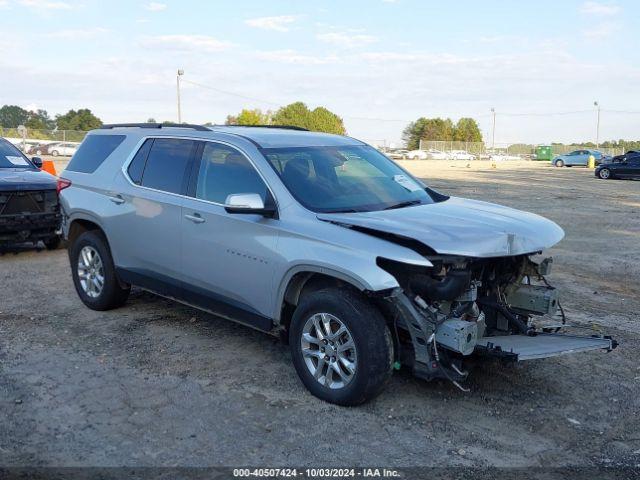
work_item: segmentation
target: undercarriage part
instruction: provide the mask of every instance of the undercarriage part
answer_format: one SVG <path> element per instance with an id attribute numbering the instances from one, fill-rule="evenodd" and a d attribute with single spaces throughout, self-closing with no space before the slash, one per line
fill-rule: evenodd
<path id="1" fill-rule="evenodd" d="M 558 292 L 555 288 L 541 285 L 528 285 L 524 284 L 512 291 L 507 295 L 505 300 L 509 307 L 517 311 L 522 311 L 538 315 L 554 315 L 558 308 Z"/>
<path id="2" fill-rule="evenodd" d="M 468 288 L 471 278 L 471 272 L 466 269 L 451 269 L 442 280 L 435 279 L 427 275 L 415 275 L 410 281 L 410 287 L 412 291 L 431 300 L 443 300 L 450 301 L 454 300 L 464 292 Z"/>
<path id="3" fill-rule="evenodd" d="M 524 334 L 528 334 L 532 333 L 530 328 L 527 326 L 528 325 L 511 312 L 503 305 L 491 300 L 485 299 L 479 299 L 478 302 L 482 305 L 493 309 L 507 321 L 507 323 L 513 326 L 520 332 Z"/>
<path id="4" fill-rule="evenodd" d="M 478 335 L 477 323 L 456 319 L 450 319 L 443 322 L 437 329 L 435 339 L 439 344 L 449 349 L 464 355 L 470 355 L 474 350 Z"/>

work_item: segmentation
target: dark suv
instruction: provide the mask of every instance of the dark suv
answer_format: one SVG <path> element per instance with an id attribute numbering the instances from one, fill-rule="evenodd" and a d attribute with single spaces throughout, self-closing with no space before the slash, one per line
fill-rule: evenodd
<path id="1" fill-rule="evenodd" d="M 39 158 L 28 159 L 22 152 L 9 142 L 4 139 L 0 138 L 0 248 L 15 243 L 43 241 L 46 247 L 50 249 L 58 248 L 60 241 L 59 231 L 61 219 L 58 196 L 58 183 L 56 178 L 48 173 L 40 170 L 42 163 Z"/>

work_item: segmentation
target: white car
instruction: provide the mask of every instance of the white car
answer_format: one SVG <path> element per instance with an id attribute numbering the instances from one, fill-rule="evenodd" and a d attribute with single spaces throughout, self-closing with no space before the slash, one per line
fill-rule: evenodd
<path id="1" fill-rule="evenodd" d="M 406 158 L 414 160 L 425 160 L 429 158 L 427 152 L 423 150 L 413 150 L 406 153 Z"/>
<path id="2" fill-rule="evenodd" d="M 449 154 L 453 160 L 475 160 L 476 156 L 465 151 L 461 150 L 453 150 L 449 152 Z"/>
<path id="3" fill-rule="evenodd" d="M 447 160 L 451 158 L 451 157 L 448 153 L 438 150 L 434 149 L 430 149 L 426 151 L 427 153 L 428 158 L 436 160 Z"/>
<path id="4" fill-rule="evenodd" d="M 79 145 L 78 143 L 62 142 L 63 143 L 53 144 L 49 147 L 49 153 L 53 156 L 71 156 L 75 154 L 77 150 Z"/>

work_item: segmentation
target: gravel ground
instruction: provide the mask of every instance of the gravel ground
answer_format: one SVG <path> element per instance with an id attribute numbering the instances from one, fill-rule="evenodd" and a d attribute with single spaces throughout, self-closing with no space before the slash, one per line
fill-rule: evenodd
<path id="1" fill-rule="evenodd" d="M 471 391 L 465 394 L 446 382 L 422 382 L 403 371 L 396 373 L 386 391 L 374 401 L 357 408 L 343 408 L 321 402 L 307 393 L 297 378 L 287 348 L 268 336 L 136 289 L 124 309 L 101 313 L 85 309 L 74 292 L 65 251 L 20 250 L 0 257 L 0 437 L 0 466 L 204 466 L 221 465 L 320 466 L 373 465 L 396 466 L 640 466 L 640 380 L 639 347 L 640 219 L 640 183 L 631 181 L 598 181 L 588 169 L 558 169 L 528 162 L 501 164 L 495 169 L 480 161 L 467 168 L 464 162 L 408 162 L 403 163 L 435 188 L 454 195 L 487 200 L 543 214 L 565 227 L 566 239 L 550 251 L 555 261 L 551 280 L 564 290 L 564 302 L 570 322 L 583 326 L 598 324 L 622 343 L 613 353 L 590 352 L 509 366 L 489 365 L 476 369 L 467 384 Z"/>

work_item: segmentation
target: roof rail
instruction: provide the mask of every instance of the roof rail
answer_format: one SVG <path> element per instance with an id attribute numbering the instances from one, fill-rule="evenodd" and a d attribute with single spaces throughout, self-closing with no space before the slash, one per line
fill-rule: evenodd
<path id="1" fill-rule="evenodd" d="M 168 127 L 169 128 L 184 128 L 193 129 L 199 131 L 210 131 L 210 129 L 202 125 L 190 124 L 164 123 L 166 124 L 156 123 L 122 123 L 120 124 L 110 124 L 102 125 L 99 129 L 127 128 L 140 128 L 159 129 Z"/>
<path id="2" fill-rule="evenodd" d="M 283 129 L 293 130 L 300 131 L 309 131 L 308 129 L 301 127 L 289 125 L 250 125 L 234 124 L 232 125 L 212 125 L 215 127 L 243 127 L 260 128 Z"/>

